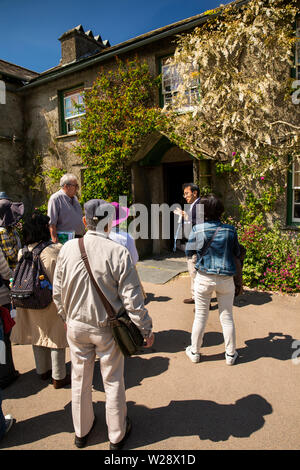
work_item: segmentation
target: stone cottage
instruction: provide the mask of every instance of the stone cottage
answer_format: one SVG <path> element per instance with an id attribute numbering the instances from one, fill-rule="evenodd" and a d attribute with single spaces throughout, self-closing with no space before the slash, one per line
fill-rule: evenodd
<path id="1" fill-rule="evenodd" d="M 162 91 L 156 94 L 155 105 L 162 106 L 172 100 L 172 95 L 175 91 L 175 85 L 167 75 L 166 58 L 174 53 L 176 36 L 191 31 L 205 22 L 210 15 L 199 14 L 195 16 L 150 32 L 113 46 L 99 35 L 94 35 L 92 31 L 87 31 L 80 25 L 64 33 L 59 39 L 61 46 L 61 59 L 59 64 L 51 69 L 39 74 L 0 60 L 0 78 L 6 87 L 6 103 L 0 105 L 0 189 L 6 191 L 15 199 L 23 199 L 29 208 L 45 202 L 46 198 L 42 180 L 29 177 L 36 176 L 39 165 L 46 171 L 53 167 L 62 168 L 77 175 L 80 184 L 84 182 L 84 168 L 72 150 L 77 138 L 76 129 L 84 110 L 82 106 L 82 92 L 91 87 L 100 69 L 108 70 L 114 67 L 116 55 L 123 60 L 137 55 L 141 61 L 146 61 L 153 76 L 162 73 Z M 131 168 L 133 197 L 135 202 L 144 203 L 149 207 L 151 203 L 166 203 L 170 205 L 176 202 L 183 203 L 181 186 L 183 182 L 197 181 L 204 186 L 218 187 L 220 193 L 227 183 L 216 175 L 213 161 L 209 159 L 199 161 L 189 154 L 173 144 L 165 137 L 157 133 L 148 137 L 133 159 Z M 286 206 L 282 208 L 282 218 L 287 226 L 300 226 L 300 168 L 294 168 L 295 173 L 289 184 Z M 165 240 L 145 240 L 139 246 L 140 254 L 151 252 L 159 253 L 161 250 L 170 248 L 170 242 Z M 234 195 L 228 193 L 226 204 L 234 205 Z M 244 4 L 249 0 L 236 0 L 233 4 Z M 296 64 L 299 68 L 299 53 Z"/>

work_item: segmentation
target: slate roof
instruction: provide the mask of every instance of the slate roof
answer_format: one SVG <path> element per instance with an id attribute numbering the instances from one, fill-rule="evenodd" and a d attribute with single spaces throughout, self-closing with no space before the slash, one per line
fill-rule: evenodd
<path id="1" fill-rule="evenodd" d="M 33 71 L 17 65 L 11 63 L 0 59 L 0 75 L 1 75 L 17 79 L 21 81 L 28 82 L 32 79 L 38 76 L 39 74 Z"/>

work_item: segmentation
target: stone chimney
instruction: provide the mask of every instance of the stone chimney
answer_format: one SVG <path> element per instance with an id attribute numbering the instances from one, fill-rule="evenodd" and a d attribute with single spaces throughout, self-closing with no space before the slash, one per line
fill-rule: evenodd
<path id="1" fill-rule="evenodd" d="M 70 63 L 75 62 L 82 58 L 95 54 L 101 51 L 106 48 L 110 47 L 109 41 L 102 41 L 101 36 L 99 35 L 94 37 L 94 36 L 91 30 L 85 32 L 82 25 L 78 25 L 78 26 L 64 33 L 59 39 L 61 43 L 61 49 L 62 55 L 60 64 L 63 65 Z"/>

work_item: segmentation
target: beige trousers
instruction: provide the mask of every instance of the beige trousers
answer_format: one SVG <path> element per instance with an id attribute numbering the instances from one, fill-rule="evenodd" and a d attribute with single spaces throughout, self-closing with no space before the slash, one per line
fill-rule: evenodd
<path id="1" fill-rule="evenodd" d="M 33 350 L 36 367 L 37 374 L 42 374 L 52 369 L 52 378 L 56 380 L 60 380 L 66 377 L 65 352 L 65 348 L 51 348 L 40 346 L 33 345 Z"/>
<path id="2" fill-rule="evenodd" d="M 106 397 L 106 421 L 108 429 L 108 434 L 110 442 L 117 443 L 125 436 L 127 410 L 125 393 L 124 376 L 124 357 L 116 345 L 109 327 L 98 328 L 94 328 L 77 321 L 69 320 L 67 326 L 67 339 L 69 344 L 72 367 L 72 414 L 74 427 L 76 436 L 81 437 L 85 436 L 90 430 L 92 426 L 94 418 L 94 414 L 92 400 L 92 383 L 94 367 L 96 355 L 100 358 L 100 366 Z"/>

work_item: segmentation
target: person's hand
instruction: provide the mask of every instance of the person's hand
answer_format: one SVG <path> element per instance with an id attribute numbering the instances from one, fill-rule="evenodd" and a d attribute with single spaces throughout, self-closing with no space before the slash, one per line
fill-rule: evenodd
<path id="1" fill-rule="evenodd" d="M 152 333 L 148 338 L 144 338 L 144 345 L 142 345 L 146 348 L 150 348 L 153 345 L 154 341 L 154 334 Z"/>
<path id="2" fill-rule="evenodd" d="M 184 215 L 184 211 L 179 208 L 177 208 L 174 210 L 174 214 L 179 216 L 183 216 Z"/>

